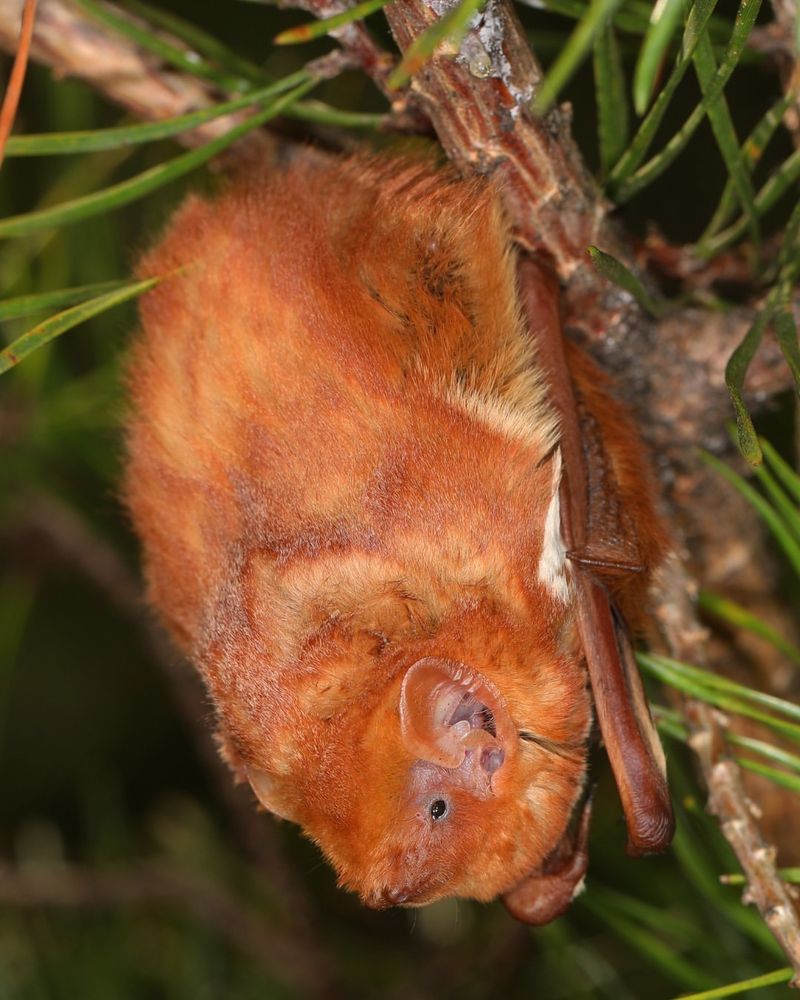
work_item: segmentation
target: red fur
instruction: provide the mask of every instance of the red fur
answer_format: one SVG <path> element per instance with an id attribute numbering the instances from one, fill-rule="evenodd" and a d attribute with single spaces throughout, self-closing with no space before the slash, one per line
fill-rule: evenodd
<path id="1" fill-rule="evenodd" d="M 485 186 L 406 162 L 353 160 L 245 179 L 213 202 L 189 197 L 139 271 L 146 276 L 184 268 L 147 295 L 129 373 L 134 410 L 128 426 L 127 501 L 143 547 L 150 596 L 184 650 L 195 660 L 215 701 L 224 751 L 234 770 L 249 777 L 271 810 L 297 821 L 328 855 L 344 883 L 372 903 L 425 902 L 450 893 L 489 900 L 539 866 L 563 836 L 584 778 L 590 703 L 570 606 L 538 580 L 543 525 L 552 495 L 555 426 L 517 307 L 509 239 L 495 200 Z M 509 745 L 488 797 L 477 795 L 462 769 L 433 771 L 410 754 L 399 727 L 400 686 L 407 668 L 426 656 L 463 664 L 501 692 L 492 712 L 540 741 Z M 450 809 L 443 823 L 431 823 L 428 802 L 440 782 Z M 653 517 L 646 499 L 637 501 L 635 518 Z"/>

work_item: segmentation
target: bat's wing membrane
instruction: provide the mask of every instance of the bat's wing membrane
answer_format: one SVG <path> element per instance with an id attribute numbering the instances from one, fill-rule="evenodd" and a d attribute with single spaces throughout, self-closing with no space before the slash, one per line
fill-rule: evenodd
<path id="1" fill-rule="evenodd" d="M 602 439 L 592 433 L 592 416 L 582 418 L 569 372 L 558 310 L 558 292 L 554 281 L 535 263 L 523 260 L 519 266 L 520 294 L 541 363 L 548 377 L 552 400 L 559 412 L 561 424 L 560 444 L 564 473 L 561 486 L 562 529 L 571 560 L 578 629 L 585 655 L 598 721 L 622 802 L 628 828 L 628 853 L 634 856 L 662 850 L 670 843 L 675 827 L 669 795 L 663 751 L 650 714 L 625 624 L 614 604 L 606 583 L 613 587 L 613 579 L 643 572 L 635 532 L 631 531 L 613 479 L 613 469 L 602 452 Z"/>

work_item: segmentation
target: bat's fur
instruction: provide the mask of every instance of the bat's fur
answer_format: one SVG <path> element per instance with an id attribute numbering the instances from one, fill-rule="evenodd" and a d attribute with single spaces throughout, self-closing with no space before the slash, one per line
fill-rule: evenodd
<path id="1" fill-rule="evenodd" d="M 222 745 L 233 770 L 251 779 L 268 808 L 299 823 L 329 856 L 344 883 L 370 902 L 425 902 L 449 894 L 489 899 L 540 866 L 562 837 L 584 780 L 591 704 L 569 603 L 569 568 L 551 537 L 547 572 L 540 581 L 544 524 L 557 487 L 558 430 L 517 304 L 513 253 L 496 200 L 485 185 L 406 161 L 357 159 L 326 166 L 295 165 L 281 174 L 248 176 L 213 201 L 190 196 L 139 270 L 143 276 L 171 274 L 141 302 L 142 329 L 128 371 L 134 407 L 128 426 L 127 501 L 143 547 L 150 596 L 181 646 L 198 664 L 217 708 Z M 426 656 L 462 663 L 501 692 L 491 709 L 534 739 L 514 740 L 488 794 L 476 794 L 461 770 L 420 764 L 401 735 L 398 714 L 401 682 L 408 667 Z M 446 794 L 451 807 L 445 820 L 434 824 L 426 810 L 432 795 Z M 617 451 L 640 454 L 624 430 Z M 649 494 L 635 501 L 653 519 Z"/>

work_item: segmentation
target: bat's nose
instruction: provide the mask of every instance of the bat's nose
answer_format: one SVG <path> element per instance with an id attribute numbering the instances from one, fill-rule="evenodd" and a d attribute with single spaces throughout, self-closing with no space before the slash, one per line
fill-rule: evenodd
<path id="1" fill-rule="evenodd" d="M 411 895 L 411 891 L 408 887 L 402 886 L 393 886 L 384 888 L 381 894 L 381 899 L 384 905 L 388 907 L 393 906 L 398 906 L 408 901 Z"/>
<path id="2" fill-rule="evenodd" d="M 402 905 L 413 898 L 413 891 L 408 885 L 392 885 L 378 888 L 367 896 L 362 896 L 363 901 L 372 909 L 383 909 Z"/>

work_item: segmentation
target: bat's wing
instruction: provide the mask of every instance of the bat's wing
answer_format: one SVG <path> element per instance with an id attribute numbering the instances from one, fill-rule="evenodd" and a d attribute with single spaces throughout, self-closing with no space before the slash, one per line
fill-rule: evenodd
<path id="1" fill-rule="evenodd" d="M 560 445 L 564 472 L 561 487 L 562 532 L 572 561 L 577 624 L 586 660 L 598 721 L 622 802 L 628 829 L 628 853 L 635 856 L 662 850 L 670 843 L 675 828 L 666 777 L 665 759 L 645 697 L 626 628 L 604 581 L 642 572 L 636 537 L 614 483 L 613 468 L 603 453 L 601 436 L 592 434 L 592 416 L 582 418 L 569 371 L 560 322 L 556 282 L 535 263 L 523 259 L 518 266 L 520 296 L 561 423 Z"/>

